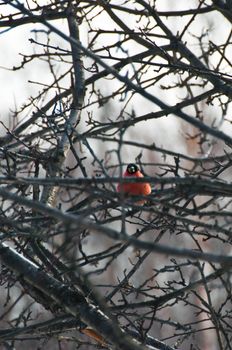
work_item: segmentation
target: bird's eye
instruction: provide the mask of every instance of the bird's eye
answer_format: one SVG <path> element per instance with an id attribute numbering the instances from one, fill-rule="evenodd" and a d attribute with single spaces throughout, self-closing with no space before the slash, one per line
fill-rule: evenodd
<path id="1" fill-rule="evenodd" d="M 130 164 L 127 166 L 127 170 L 129 174 L 133 174 L 137 172 L 138 170 L 138 168 L 136 164 Z"/>

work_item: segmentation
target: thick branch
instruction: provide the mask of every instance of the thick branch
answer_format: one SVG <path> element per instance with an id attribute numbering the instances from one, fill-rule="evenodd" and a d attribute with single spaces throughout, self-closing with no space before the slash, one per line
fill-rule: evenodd
<path id="1" fill-rule="evenodd" d="M 86 324 L 97 331 L 98 333 L 102 335 L 104 339 L 111 343 L 115 349 L 130 350 L 144 350 L 145 348 L 127 335 L 107 316 L 93 305 L 87 301 L 87 299 L 78 291 L 70 288 L 66 285 L 60 282 L 40 269 L 33 263 L 19 254 L 14 250 L 4 244 L 0 244 L 0 258 L 3 264 L 5 265 L 30 284 L 51 298 L 62 308 L 68 313 L 81 319 Z"/>
<path id="2" fill-rule="evenodd" d="M 85 91 L 83 67 L 81 59 L 81 51 L 79 45 L 74 45 L 74 41 L 79 42 L 79 30 L 77 22 L 77 17 L 74 12 L 74 10 L 70 7 L 68 10 L 68 20 L 70 35 L 70 37 L 74 40 L 70 41 L 72 53 L 74 72 L 73 97 L 73 101 L 72 103 L 69 117 L 65 123 L 64 130 L 61 139 L 58 144 L 56 152 L 54 161 L 49 166 L 47 175 L 50 177 L 58 175 L 63 165 L 70 147 L 70 143 L 73 136 L 73 131 L 79 122 L 81 110 L 84 100 Z M 58 186 L 55 187 L 45 188 L 42 193 L 41 200 L 43 202 L 55 206 L 57 194 L 59 190 Z"/>

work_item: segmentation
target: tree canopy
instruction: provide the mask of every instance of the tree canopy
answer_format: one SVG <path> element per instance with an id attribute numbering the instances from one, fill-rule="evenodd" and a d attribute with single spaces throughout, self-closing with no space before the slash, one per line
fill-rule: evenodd
<path id="1" fill-rule="evenodd" d="M 103 348 L 129 350 L 156 349 L 162 350 L 213 349 L 232 349 L 231 296 L 231 270 L 232 188 L 230 175 L 232 162 L 231 98 L 232 94 L 231 40 L 232 5 L 230 0 L 165 1 L 93 0 L 34 1 L 2 0 L 0 4 L 0 35 L 2 49 L 0 55 L 1 93 L 0 162 L 0 203 L 1 319 L 0 344 L 5 349 L 84 349 Z M 150 184 L 152 193 L 133 195 L 117 191 L 118 184 Z M 122 177 L 130 163 L 136 164 L 144 177 Z"/>

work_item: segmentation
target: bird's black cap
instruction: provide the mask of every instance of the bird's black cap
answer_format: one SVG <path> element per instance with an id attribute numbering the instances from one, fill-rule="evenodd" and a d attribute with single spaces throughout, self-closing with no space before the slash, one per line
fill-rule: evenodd
<path id="1" fill-rule="evenodd" d="M 139 169 L 137 165 L 133 163 L 130 163 L 127 167 L 127 172 L 130 174 L 135 174 Z"/>

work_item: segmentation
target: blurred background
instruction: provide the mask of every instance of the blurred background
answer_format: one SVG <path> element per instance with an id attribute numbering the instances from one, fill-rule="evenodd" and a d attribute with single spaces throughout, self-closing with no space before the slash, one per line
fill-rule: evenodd
<path id="1" fill-rule="evenodd" d="M 17 178 L 52 178 L 56 176 L 66 179 L 97 179 L 90 184 L 83 183 L 62 185 L 56 193 L 56 207 L 64 213 L 69 210 L 103 227 L 126 233 L 143 240 L 182 249 L 230 255 L 231 199 L 230 194 L 198 184 L 197 180 L 230 182 L 231 145 L 229 141 L 231 134 L 231 1 L 164 1 L 28 1 L 22 2 L 25 8 L 20 8 L 18 1 L 0 1 L 0 47 L 1 105 L 0 116 L 1 176 Z M 213 350 L 231 348 L 231 329 L 230 274 L 226 266 L 225 277 L 215 276 L 209 286 L 204 278 L 222 267 L 214 262 L 174 256 L 141 249 L 82 227 L 73 228 L 64 222 L 55 222 L 18 204 L 2 201 L 2 213 L 4 240 L 17 249 L 37 261 L 36 253 L 28 244 L 36 231 L 40 232 L 43 245 L 67 268 L 59 273 L 71 284 L 75 274 L 84 283 L 90 283 L 95 292 L 113 311 L 118 323 L 126 329 L 134 329 L 145 337 L 148 333 L 171 348 Z M 1 277 L 1 329 L 7 329 L 35 325 L 58 315 L 29 293 L 27 288 L 3 266 Z M 29 333 L 3 337 L 2 348 L 29 349 L 90 349 L 96 346 L 77 331 L 44 332 L 36 328 Z M 71 5 L 74 10 L 81 44 L 121 76 L 121 80 L 88 55 L 82 54 L 81 68 L 85 78 L 85 97 L 71 134 L 67 132 L 70 108 L 74 100 L 76 81 L 74 56 L 69 42 L 59 34 L 71 36 L 67 10 Z M 121 177 L 129 163 L 136 163 L 151 182 L 152 192 L 148 202 L 141 208 L 131 198 L 122 200 L 116 192 L 116 183 L 109 184 L 111 177 Z M 128 308 L 117 312 L 117 306 L 149 301 L 182 288 L 201 278 L 202 284 L 158 307 Z M 38 182 L 37 186 L 33 183 L 22 188 L 17 183 L 6 186 L 8 190 L 28 199 L 42 201 L 43 184 Z M 64 135 L 68 135 L 67 150 L 61 162 L 56 152 L 63 145 Z M 195 178 L 194 182 L 183 182 L 183 187 L 178 187 L 178 179 Z M 38 266 L 51 273 L 41 260 Z M 56 33 L 46 23 L 52 24 L 60 32 Z M 103 178 L 108 179 L 104 185 L 96 181 Z M 157 100 L 144 96 L 144 91 Z M 172 179 L 165 186 L 164 178 Z M 137 86 L 137 92 L 129 82 Z M 24 238 L 22 232 L 28 232 Z"/>

